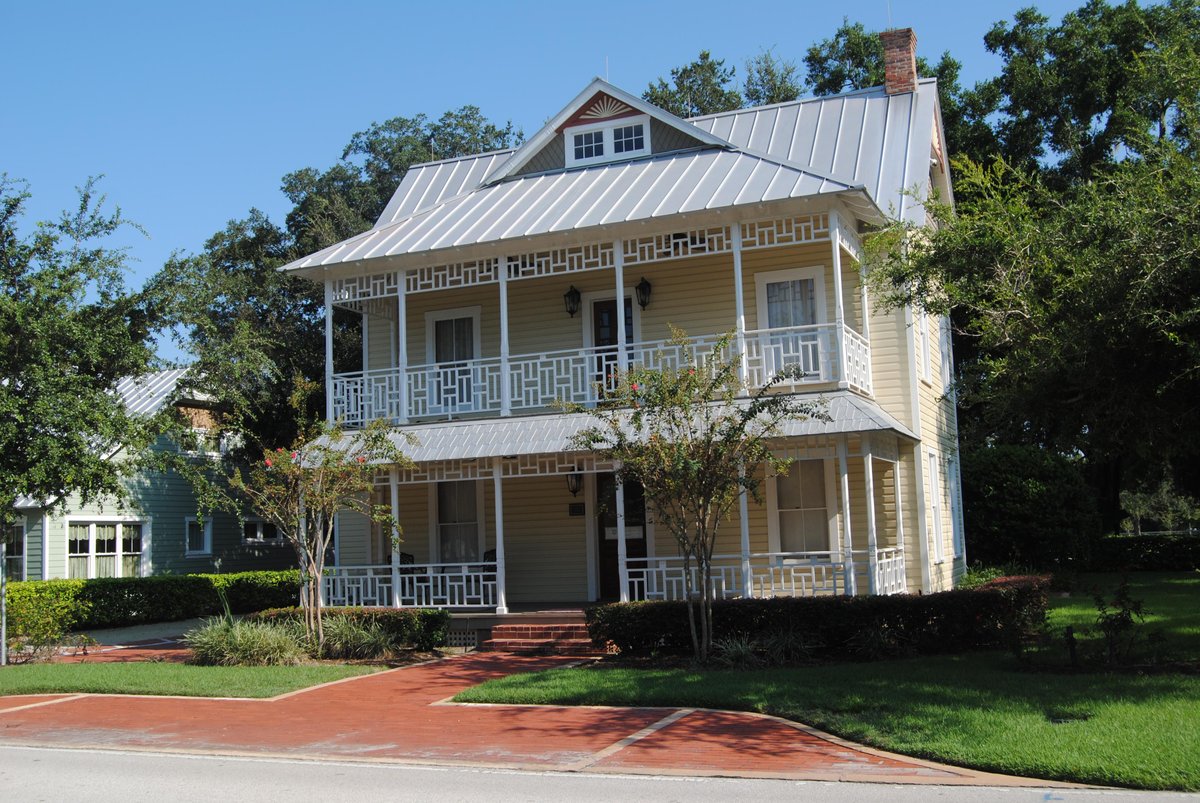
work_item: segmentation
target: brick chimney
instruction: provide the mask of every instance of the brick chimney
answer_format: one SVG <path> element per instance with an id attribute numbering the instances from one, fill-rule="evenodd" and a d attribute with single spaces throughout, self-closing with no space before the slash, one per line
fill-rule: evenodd
<path id="1" fill-rule="evenodd" d="M 886 30 L 881 35 L 884 48 L 885 80 L 885 89 L 887 94 L 891 95 L 915 91 L 917 81 L 916 56 L 915 57 L 916 37 L 912 28 Z"/>

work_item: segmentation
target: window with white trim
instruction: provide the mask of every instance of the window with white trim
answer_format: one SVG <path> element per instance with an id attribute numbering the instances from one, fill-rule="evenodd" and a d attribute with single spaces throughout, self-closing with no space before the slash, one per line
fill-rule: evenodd
<path id="1" fill-rule="evenodd" d="M 620 118 L 608 123 L 589 123 L 564 129 L 565 160 L 568 167 L 608 162 L 651 153 L 650 132 L 650 119 L 648 115 Z"/>
<path id="2" fill-rule="evenodd" d="M 276 545 L 284 543 L 281 534 L 274 524 L 261 519 L 248 517 L 243 521 L 243 543 L 254 545 Z"/>
<path id="3" fill-rule="evenodd" d="M 212 552 L 212 518 L 201 521 L 195 517 L 187 517 L 185 521 L 185 557 L 209 556 Z"/>
<path id="4" fill-rule="evenodd" d="M 136 577 L 141 575 L 144 526 L 143 522 L 101 521 L 73 521 L 68 523 L 67 546 L 68 577 L 72 579 L 83 579 L 117 577 Z"/>
<path id="5" fill-rule="evenodd" d="M 823 266 L 814 266 L 792 270 L 761 272 L 755 274 L 758 327 L 757 334 L 762 355 L 761 370 L 765 372 L 764 380 L 774 374 L 786 371 L 802 377 L 801 381 L 824 381 L 832 377 L 829 355 L 831 348 L 826 331 L 820 327 L 826 322 L 826 305 Z M 748 363 L 757 369 L 753 355 Z"/>
<path id="6" fill-rule="evenodd" d="M 440 482 L 436 486 L 436 507 L 438 546 L 440 561 L 445 563 L 462 562 L 478 562 L 481 557 L 481 525 L 478 500 L 478 483 L 473 480 Z"/>
<path id="7" fill-rule="evenodd" d="M 959 493 L 960 485 L 957 460 L 953 456 L 946 459 L 946 471 L 950 506 L 953 550 L 956 558 L 963 557 L 965 553 L 965 536 L 962 518 L 961 501 Z"/>
<path id="8" fill-rule="evenodd" d="M 780 475 L 775 478 L 775 497 L 780 550 L 784 552 L 830 552 L 830 532 L 824 460 L 799 460 L 790 465 L 787 475 Z"/>
<path id="9" fill-rule="evenodd" d="M 950 324 L 949 318 L 943 316 L 940 321 L 940 352 L 939 356 L 943 389 L 943 394 L 950 394 L 952 390 L 952 344 Z"/>
<path id="10" fill-rule="evenodd" d="M 487 388 L 478 363 L 481 347 L 480 306 L 426 312 L 427 378 L 424 398 L 420 398 L 416 407 L 420 410 L 423 404 L 429 413 L 459 413 L 472 411 L 483 405 Z"/>
<path id="11" fill-rule="evenodd" d="M 25 579 L 25 527 L 19 523 L 9 527 L 2 535 L 6 549 L 4 564 L 1 568 L 9 581 L 21 581 Z"/>
<path id="12" fill-rule="evenodd" d="M 931 383 L 931 352 L 929 340 L 929 314 L 922 309 L 918 314 L 918 320 L 916 336 L 919 340 L 919 344 L 921 364 L 921 377 L 927 383 Z"/>
<path id="13" fill-rule="evenodd" d="M 944 561 L 944 533 L 942 507 L 942 495 L 938 457 L 936 453 L 931 451 L 928 455 L 929 487 L 931 506 L 930 524 L 934 558 L 936 562 Z"/>

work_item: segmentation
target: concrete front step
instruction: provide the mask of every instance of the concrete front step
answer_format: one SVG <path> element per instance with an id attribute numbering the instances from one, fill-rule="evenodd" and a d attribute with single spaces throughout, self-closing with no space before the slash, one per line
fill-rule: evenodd
<path id="1" fill-rule="evenodd" d="M 495 638 L 484 641 L 480 648 L 483 651 L 503 652 L 524 655 L 596 655 L 601 653 L 592 643 L 590 639 L 568 638 Z"/>

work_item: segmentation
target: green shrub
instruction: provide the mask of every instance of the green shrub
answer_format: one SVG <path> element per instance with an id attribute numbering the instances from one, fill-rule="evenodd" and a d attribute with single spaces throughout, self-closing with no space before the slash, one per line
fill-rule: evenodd
<path id="1" fill-rule="evenodd" d="M 185 634 L 184 642 L 192 650 L 192 662 L 200 665 L 243 666 L 296 665 L 307 657 L 302 632 L 297 628 L 286 624 L 246 620 L 236 621 L 226 618 L 208 620 L 203 626 Z"/>
<path id="2" fill-rule="evenodd" d="M 14 582 L 7 585 L 7 633 L 9 649 L 16 660 L 33 660 L 46 657 L 55 651 L 78 621 L 81 614 L 86 613 L 86 605 L 78 600 L 78 594 L 83 582 L 76 579 L 44 582 Z"/>
<path id="3" fill-rule="evenodd" d="M 429 650 L 446 645 L 450 621 L 450 612 L 441 609 L 393 608 L 324 608 L 326 634 L 333 618 L 341 617 L 364 625 L 377 624 L 391 636 L 394 647 L 409 646 L 419 650 Z M 265 610 L 252 614 L 248 618 L 260 621 L 300 621 L 303 612 L 298 607 Z"/>
<path id="4" fill-rule="evenodd" d="M 1094 571 L 1114 572 L 1125 571 L 1180 571 L 1200 569 L 1200 535 L 1112 535 L 1100 539 L 1093 548 L 1090 568 Z"/>
<path id="5" fill-rule="evenodd" d="M 295 604 L 299 596 L 299 571 L 291 570 L 198 575 L 34 581 L 12 583 L 8 585 L 9 625 L 11 632 L 22 634 L 46 626 L 33 621 L 45 610 L 53 611 L 50 618 L 60 621 L 62 630 L 110 628 L 215 615 L 223 610 L 217 590 L 223 590 L 234 613 Z"/>
<path id="6" fill-rule="evenodd" d="M 324 624 L 324 657 L 336 659 L 374 659 L 383 658 L 393 653 L 397 645 L 395 635 L 391 632 L 379 621 L 361 621 L 353 617 L 335 616 L 326 617 Z"/>
<path id="7" fill-rule="evenodd" d="M 904 652 L 923 654 L 965 651 L 983 647 L 1012 646 L 1045 618 L 1047 578 L 1037 577 L 1013 577 L 996 579 L 977 590 L 918 595 L 720 600 L 713 604 L 714 641 L 729 643 L 735 638 L 754 640 L 765 655 L 773 641 L 784 643 L 773 651 L 797 662 L 817 658 L 871 659 Z M 589 632 L 596 645 L 614 644 L 622 653 L 642 655 L 658 652 L 685 652 L 691 645 L 685 602 L 632 602 L 590 607 L 586 612 Z"/>
<path id="8" fill-rule="evenodd" d="M 1009 445 L 972 449 L 963 453 L 962 480 L 963 510 L 968 557 L 988 565 L 1018 564 L 1045 571 L 1060 571 L 1080 567 L 1085 563 L 1091 542 L 1099 532 L 1099 517 L 1093 492 L 1085 480 L 1077 461 L 1034 447 Z"/>

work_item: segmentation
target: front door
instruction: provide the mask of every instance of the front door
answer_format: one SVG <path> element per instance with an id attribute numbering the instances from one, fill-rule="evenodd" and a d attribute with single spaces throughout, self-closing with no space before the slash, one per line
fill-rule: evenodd
<path id="1" fill-rule="evenodd" d="M 616 481 L 613 474 L 598 474 L 597 479 L 597 515 L 599 587 L 601 600 L 613 600 L 620 598 L 620 582 L 617 531 Z M 643 490 L 640 484 L 631 482 L 625 485 L 625 523 L 627 559 L 646 558 L 646 517 Z"/>
<path id="2" fill-rule="evenodd" d="M 617 308 L 615 298 L 593 302 L 592 312 L 593 344 L 597 349 L 597 362 L 593 379 L 600 387 L 609 390 L 615 387 L 615 376 L 618 366 L 617 354 L 618 336 Z M 625 298 L 625 339 L 627 344 L 633 342 L 633 322 L 632 299 Z"/>

